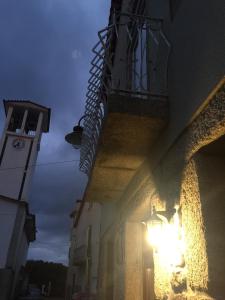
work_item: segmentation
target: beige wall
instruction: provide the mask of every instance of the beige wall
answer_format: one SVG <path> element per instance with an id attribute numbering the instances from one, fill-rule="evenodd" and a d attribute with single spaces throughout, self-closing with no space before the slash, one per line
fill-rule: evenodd
<path id="1" fill-rule="evenodd" d="M 186 0 L 176 1 L 181 3 L 172 22 L 171 22 L 169 1 L 161 0 L 162 1 L 148 0 L 149 10 L 148 14 L 153 17 L 163 17 L 164 22 L 163 29 L 171 45 L 171 49 L 168 68 L 168 91 L 170 110 L 170 118 L 168 127 L 157 142 L 158 145 L 155 154 L 159 157 L 163 155 L 190 122 L 196 112 L 208 97 L 212 91 L 225 76 L 225 62 L 224 58 L 225 48 L 225 17 L 225 8 L 223 0 L 214 1 L 208 0 L 190 1 Z M 159 9 L 159 5 L 162 5 L 162 9 Z M 152 9 L 155 5 L 156 9 Z"/>
<path id="2" fill-rule="evenodd" d="M 69 267 L 67 277 L 67 299 L 70 300 L 72 295 L 75 290 L 75 286 L 80 286 L 83 292 L 87 287 L 87 263 L 77 266 L 74 265 L 75 258 L 74 257 L 74 253 L 77 248 L 84 246 L 88 246 L 87 233 L 89 227 L 91 226 L 91 237 L 90 246 L 91 254 L 90 277 L 89 292 L 94 294 L 96 293 L 97 285 L 98 266 L 99 252 L 100 229 L 101 205 L 96 203 L 92 204 L 88 203 L 85 203 L 78 222 L 77 226 L 72 228 L 71 233 L 71 243 L 69 257 Z M 75 214 L 75 219 L 77 216 Z"/>

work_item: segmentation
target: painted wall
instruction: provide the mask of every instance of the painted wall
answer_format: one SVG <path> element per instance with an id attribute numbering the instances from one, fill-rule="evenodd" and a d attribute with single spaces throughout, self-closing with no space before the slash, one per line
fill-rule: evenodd
<path id="1" fill-rule="evenodd" d="M 113 223 L 115 219 L 116 214 L 116 210 L 115 203 L 107 203 L 107 202 L 102 204 L 101 224 L 101 237 L 103 236 L 108 229 Z"/>
<path id="2" fill-rule="evenodd" d="M 87 243 L 85 239 L 87 238 L 87 230 L 88 226 L 91 226 L 91 272 L 90 276 L 91 292 L 96 293 L 97 283 L 98 261 L 99 248 L 100 234 L 100 223 L 101 209 L 101 205 L 97 203 L 92 205 L 93 204 L 86 203 L 80 218 L 77 230 L 77 246 L 82 245 L 82 243 L 86 244 Z"/>
<path id="3" fill-rule="evenodd" d="M 87 277 L 86 276 L 87 272 L 86 268 L 86 264 L 78 266 L 74 266 L 74 252 L 76 248 L 83 246 L 87 246 L 87 235 L 88 227 L 91 226 L 91 240 L 90 244 L 91 250 L 91 257 L 90 280 L 90 293 L 96 293 L 97 286 L 98 266 L 99 252 L 100 230 L 101 205 L 97 203 L 92 204 L 88 203 L 85 203 L 80 217 L 79 222 L 76 228 L 72 228 L 71 235 L 71 244 L 69 256 L 69 267 L 67 277 L 67 294 L 66 299 L 70 300 L 74 290 L 73 290 L 75 286 L 80 286 L 84 292 Z M 73 281 L 75 277 L 75 283 Z"/>
<path id="4" fill-rule="evenodd" d="M 16 217 L 17 209 L 17 205 L 13 203 L 4 201 L 3 202 L 0 198 L 0 244 L 1 242 L 0 251 L 0 268 L 4 268 L 7 260 L 7 256 L 13 230 Z"/>
<path id="5" fill-rule="evenodd" d="M 26 263 L 28 248 L 29 246 L 27 238 L 25 233 L 23 229 L 21 235 L 21 236 L 18 242 L 17 250 L 14 256 L 15 261 L 14 262 L 14 277 L 13 284 L 11 287 L 11 295 L 17 295 L 18 291 L 18 283 L 21 276 L 21 267 L 24 267 Z"/>
<path id="6" fill-rule="evenodd" d="M 22 267 L 20 266 L 25 266 L 27 257 L 28 247 L 29 246 L 27 238 L 25 233 L 23 230 L 21 241 L 20 239 L 20 244 L 18 248 L 18 250 L 17 261 L 16 268 L 19 272 L 19 269 Z"/>
<path id="7" fill-rule="evenodd" d="M 164 31 L 171 44 L 171 51 L 169 59 L 168 72 L 168 90 L 170 110 L 170 119 L 168 127 L 162 136 L 157 149 L 158 155 L 162 155 L 175 140 L 182 131 L 189 123 L 193 115 L 206 99 L 210 93 L 225 75 L 225 62 L 224 58 L 225 48 L 225 17 L 225 8 L 223 0 L 212 1 L 210 0 L 201 0 L 197 1 L 179 0 L 180 4 L 172 21 L 171 20 L 169 1 L 159 1 L 165 4 L 161 7 L 164 14 Z M 158 11 L 154 16 L 159 16 Z"/>

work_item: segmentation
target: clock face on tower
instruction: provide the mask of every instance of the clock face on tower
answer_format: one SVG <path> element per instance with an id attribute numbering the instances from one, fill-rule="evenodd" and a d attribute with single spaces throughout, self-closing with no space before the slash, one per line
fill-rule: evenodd
<path id="1" fill-rule="evenodd" d="M 15 149 L 19 150 L 23 149 L 25 145 L 25 141 L 24 140 L 19 138 L 15 138 L 12 143 L 12 145 Z"/>

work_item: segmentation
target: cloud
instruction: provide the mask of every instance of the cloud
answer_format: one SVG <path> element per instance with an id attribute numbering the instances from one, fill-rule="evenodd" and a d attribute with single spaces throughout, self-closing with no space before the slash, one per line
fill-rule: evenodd
<path id="1" fill-rule="evenodd" d="M 26 0 L 21 1 L 13 0 L 0 0 L 0 34 L 1 40 L 0 55 L 1 59 L 0 80 L 0 98 L 11 99 L 28 99 L 52 108 L 50 131 L 48 134 L 43 134 L 37 164 L 72 160 L 76 162 L 57 164 L 51 164 L 37 167 L 34 175 L 30 199 L 30 211 L 36 214 L 38 232 L 37 237 L 37 242 L 33 243 L 29 253 L 29 257 L 66 263 L 67 258 L 70 223 L 69 214 L 74 206 L 75 200 L 81 198 L 88 178 L 79 171 L 79 152 L 75 151 L 70 145 L 65 143 L 64 137 L 66 133 L 70 132 L 84 112 L 85 98 L 90 65 L 92 57 L 91 49 L 97 40 L 97 31 L 107 25 L 110 1 L 102 0 L 85 0 L 81 1 L 67 0 L 40 0 L 36 1 Z M 3 108 L 0 104 L 0 125 L 2 129 L 4 116 Z M 72 59 L 77 60 L 75 65 Z"/>
<path id="2" fill-rule="evenodd" d="M 38 258 L 44 260 L 59 262 L 66 264 L 68 263 L 68 256 L 69 240 L 68 229 L 70 226 L 69 217 L 61 214 L 61 216 L 57 215 L 56 216 L 44 215 L 41 216 L 37 213 L 38 221 L 37 220 L 38 226 L 37 238 L 35 242 L 31 243 L 29 251 L 29 259 Z M 60 216 L 62 218 L 63 222 L 58 221 Z M 54 235 L 51 233 L 54 232 Z M 66 222 L 64 221 L 69 220 Z"/>
<path id="3" fill-rule="evenodd" d="M 72 58 L 75 60 L 79 59 L 79 57 L 80 59 L 82 55 L 81 51 L 77 50 L 79 49 L 74 49 L 72 52 Z"/>

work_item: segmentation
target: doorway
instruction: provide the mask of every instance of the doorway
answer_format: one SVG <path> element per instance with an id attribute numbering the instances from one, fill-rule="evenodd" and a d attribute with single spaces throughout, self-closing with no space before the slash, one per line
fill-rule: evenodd
<path id="1" fill-rule="evenodd" d="M 225 135 L 223 137 L 204 147 L 196 154 L 195 158 L 197 165 L 197 169 L 199 184 L 200 196 L 205 229 L 206 246 L 208 259 L 208 272 L 209 276 L 208 293 L 214 298 L 221 300 L 225 299 L 225 241 L 224 237 L 225 233 L 225 158 Z"/>

